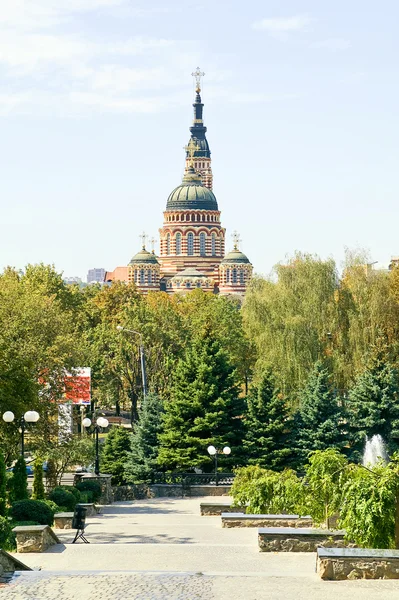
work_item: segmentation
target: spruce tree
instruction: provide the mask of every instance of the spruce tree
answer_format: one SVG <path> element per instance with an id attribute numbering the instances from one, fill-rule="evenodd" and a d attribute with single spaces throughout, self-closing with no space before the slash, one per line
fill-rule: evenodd
<path id="1" fill-rule="evenodd" d="M 34 465 L 34 469 L 33 488 L 32 498 L 36 500 L 41 500 L 45 498 L 45 490 L 43 480 L 43 460 L 39 457 L 35 459 Z"/>
<path id="2" fill-rule="evenodd" d="M 4 457 L 0 451 L 0 516 L 6 516 L 6 506 L 7 486 L 7 482 L 6 467 Z"/>
<path id="3" fill-rule="evenodd" d="M 151 476 L 159 467 L 157 462 L 159 449 L 159 435 L 162 430 L 162 423 L 163 403 L 156 394 L 150 393 L 143 400 L 139 413 L 139 421 L 135 426 L 131 442 L 131 451 L 127 459 L 125 466 L 125 476 L 127 481 L 133 483 L 147 483 L 151 482 Z"/>
<path id="4" fill-rule="evenodd" d="M 173 379 L 170 401 L 166 404 L 163 421 L 164 430 L 160 437 L 161 444 L 158 461 L 163 468 L 181 470 L 201 467 L 211 471 L 214 462 L 207 453 L 207 447 L 212 444 L 219 449 L 228 444 L 232 451 L 230 457 L 223 457 L 220 466 L 226 468 L 239 463 L 242 459 L 242 448 L 243 426 L 242 421 L 243 405 L 236 379 L 235 371 L 223 349 L 207 327 L 203 334 L 193 341 L 192 347 L 187 350 L 185 357 L 178 362 Z"/>
<path id="5" fill-rule="evenodd" d="M 299 462 L 302 466 L 306 461 L 310 452 L 317 450 L 324 450 L 328 448 L 335 448 L 342 449 L 344 445 L 343 422 L 343 415 L 342 410 L 338 403 L 336 395 L 330 385 L 328 371 L 319 360 L 314 366 L 306 385 L 299 396 L 300 404 L 295 420 L 296 424 L 296 444 Z"/>
<path id="6" fill-rule="evenodd" d="M 25 459 L 21 455 L 17 460 L 15 464 L 13 469 L 13 473 L 10 484 L 11 488 L 11 498 L 13 502 L 15 501 L 27 499 L 28 497 L 27 473 Z"/>
<path id="7" fill-rule="evenodd" d="M 122 485 L 126 482 L 124 470 L 124 466 L 128 455 L 130 451 L 131 439 L 131 433 L 123 427 L 118 427 L 114 426 L 110 431 L 107 436 L 101 459 L 101 472 L 112 474 L 112 485 Z"/>
<path id="8" fill-rule="evenodd" d="M 246 461 L 251 465 L 257 465 L 263 468 L 275 470 L 280 470 L 288 464 L 291 453 L 290 442 L 288 438 L 288 414 L 285 402 L 275 387 L 274 379 L 270 370 L 265 370 L 258 385 L 252 388 L 247 401 L 247 413 L 245 419 L 245 433 L 244 446 Z"/>
<path id="9" fill-rule="evenodd" d="M 359 460 L 363 452 L 366 438 L 370 438 L 374 435 L 380 434 L 386 443 L 390 452 L 398 450 L 399 434 L 399 380 L 398 373 L 386 359 L 383 352 L 377 350 L 371 358 L 365 371 L 358 376 L 349 394 L 347 405 L 352 444 L 351 453 L 353 459 Z"/>

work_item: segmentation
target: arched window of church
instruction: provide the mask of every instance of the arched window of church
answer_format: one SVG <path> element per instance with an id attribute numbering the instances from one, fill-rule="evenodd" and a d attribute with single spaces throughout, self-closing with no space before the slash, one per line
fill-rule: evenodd
<path id="1" fill-rule="evenodd" d="M 201 233 L 200 234 L 200 254 L 201 256 L 205 256 L 206 254 L 206 240 L 205 233 L 203 232 Z"/>
<path id="2" fill-rule="evenodd" d="M 230 281 L 230 269 L 227 269 L 226 272 L 226 283 L 229 283 Z"/>
<path id="3" fill-rule="evenodd" d="M 232 283 L 235 284 L 237 283 L 237 270 L 238 269 L 234 268 L 232 270 Z"/>
<path id="4" fill-rule="evenodd" d="M 240 272 L 240 284 L 243 285 L 245 284 L 245 274 L 243 269 L 241 269 Z"/>
<path id="5" fill-rule="evenodd" d="M 149 269 L 147 273 L 148 279 L 148 284 L 152 284 L 153 282 L 153 278 L 152 276 L 153 274 L 151 269 Z"/>
<path id="6" fill-rule="evenodd" d="M 136 268 L 134 271 L 134 282 L 137 283 L 138 276 L 138 272 Z"/>
<path id="7" fill-rule="evenodd" d="M 212 256 L 215 256 L 216 254 L 216 234 L 214 233 L 212 233 L 211 240 L 211 250 Z"/>
<path id="8" fill-rule="evenodd" d="M 190 288 L 191 286 L 191 282 L 187 281 L 185 285 L 186 285 L 186 288 Z"/>
<path id="9" fill-rule="evenodd" d="M 140 272 L 140 284 L 145 284 L 145 273 L 144 269 L 141 269 Z"/>
<path id="10" fill-rule="evenodd" d="M 176 255 L 180 255 L 181 253 L 181 234 L 179 233 L 177 233 L 175 238 L 176 248 Z"/>
<path id="11" fill-rule="evenodd" d="M 187 236 L 187 254 L 190 256 L 194 255 L 194 234 L 191 232 L 189 232 Z"/>
<path id="12" fill-rule="evenodd" d="M 166 237 L 166 254 L 169 255 L 170 255 L 170 233 L 168 233 Z"/>
<path id="13" fill-rule="evenodd" d="M 199 281 L 198 280 L 196 284 L 197 288 L 200 288 L 201 286 L 201 282 Z"/>

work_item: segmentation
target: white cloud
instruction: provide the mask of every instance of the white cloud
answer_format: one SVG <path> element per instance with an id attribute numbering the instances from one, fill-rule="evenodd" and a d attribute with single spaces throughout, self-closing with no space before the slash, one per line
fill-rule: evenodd
<path id="1" fill-rule="evenodd" d="M 309 47 L 318 49 L 319 48 L 324 48 L 333 51 L 340 51 L 345 50 L 351 47 L 351 41 L 341 38 L 331 38 L 329 39 L 311 43 Z"/>
<path id="2" fill-rule="evenodd" d="M 305 15 L 299 15 L 295 16 L 289 17 L 266 18 L 253 23 L 252 25 L 253 29 L 266 31 L 272 34 L 284 33 L 288 33 L 308 30 L 314 19 L 311 18 Z"/>

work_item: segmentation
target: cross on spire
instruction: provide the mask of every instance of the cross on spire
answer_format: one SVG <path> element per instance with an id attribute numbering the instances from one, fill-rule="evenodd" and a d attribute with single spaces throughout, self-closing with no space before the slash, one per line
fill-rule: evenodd
<path id="1" fill-rule="evenodd" d="M 196 92 L 199 93 L 200 93 L 201 89 L 201 78 L 206 75 L 205 74 L 203 71 L 202 73 L 199 67 L 197 67 L 196 72 L 195 70 L 192 74 L 193 77 L 195 77 L 196 83 Z"/>
<path id="2" fill-rule="evenodd" d="M 200 147 L 193 138 L 190 138 L 189 144 L 184 147 L 190 159 L 190 165 L 193 166 L 193 159 L 195 152 L 200 151 Z"/>
<path id="3" fill-rule="evenodd" d="M 155 254 L 155 248 L 156 240 L 153 236 L 150 241 L 152 249 L 152 253 Z"/>
<path id="4" fill-rule="evenodd" d="M 236 231 L 234 231 L 231 237 L 233 238 L 234 246 L 234 250 L 238 250 L 239 249 L 239 245 L 241 241 L 241 239 L 238 232 Z"/>
<path id="5" fill-rule="evenodd" d="M 146 243 L 147 238 L 149 237 L 147 235 L 143 230 L 142 234 L 139 235 L 140 240 L 141 238 L 142 244 L 142 248 L 145 249 Z"/>

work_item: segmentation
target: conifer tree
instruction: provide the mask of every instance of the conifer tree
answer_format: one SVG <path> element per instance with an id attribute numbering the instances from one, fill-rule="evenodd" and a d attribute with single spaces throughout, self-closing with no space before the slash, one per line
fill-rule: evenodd
<path id="1" fill-rule="evenodd" d="M 399 436 L 399 378 L 397 370 L 387 361 L 385 352 L 377 348 L 373 354 L 365 371 L 359 375 L 350 391 L 347 405 L 348 410 L 350 430 L 353 441 L 352 450 L 352 458 L 359 460 L 363 452 L 366 438 L 370 438 L 374 435 L 380 434 L 386 443 L 390 452 L 398 450 Z"/>
<path id="2" fill-rule="evenodd" d="M 150 393 L 143 400 L 139 413 L 139 421 L 135 426 L 131 442 L 131 451 L 127 459 L 125 466 L 125 476 L 127 481 L 133 483 L 149 483 L 151 480 L 151 476 L 159 467 L 157 462 L 159 449 L 159 435 L 162 430 L 162 423 L 163 403 L 156 394 Z"/>
<path id="3" fill-rule="evenodd" d="M 45 498 L 45 490 L 43 480 L 43 460 L 39 457 L 37 457 L 34 463 L 34 468 L 33 489 L 32 498 L 36 500 L 41 500 Z"/>
<path id="4" fill-rule="evenodd" d="M 128 455 L 130 451 L 131 437 L 131 433 L 124 428 L 114 426 L 111 429 L 107 436 L 101 459 L 101 472 L 112 474 L 112 481 L 113 485 L 122 485 L 126 483 L 124 471 L 124 466 Z"/>
<path id="5" fill-rule="evenodd" d="M 161 445 L 158 460 L 159 464 L 168 469 L 185 469 L 197 467 L 212 469 L 213 461 L 207 454 L 207 447 L 211 444 L 219 448 L 227 445 L 231 447 L 232 452 L 229 458 L 223 457 L 221 468 L 227 468 L 234 464 L 239 464 L 242 457 L 242 448 L 243 426 L 242 422 L 243 402 L 239 397 L 240 391 L 235 379 L 235 372 L 226 354 L 209 329 L 205 328 L 187 351 L 185 358 L 180 360 L 176 368 L 171 393 L 171 400 L 166 404 L 163 421 L 164 430 L 160 437 Z"/>
<path id="6" fill-rule="evenodd" d="M 344 446 L 343 423 L 343 414 L 342 409 L 339 405 L 335 394 L 330 385 L 328 371 L 319 360 L 310 374 L 308 381 L 299 398 L 300 402 L 299 409 L 295 417 L 296 444 L 299 462 L 304 465 L 310 452 L 330 448 L 336 448 L 340 449 Z"/>
<path id="7" fill-rule="evenodd" d="M 24 500 L 28 498 L 28 494 L 27 475 L 26 465 L 24 457 L 20 456 L 17 460 L 15 464 L 13 469 L 13 473 L 10 484 L 11 488 L 11 497 L 12 501 Z"/>
<path id="8" fill-rule="evenodd" d="M 245 420 L 245 435 L 244 444 L 245 454 L 248 464 L 255 465 L 268 469 L 279 470 L 287 466 L 291 452 L 288 436 L 288 414 L 285 402 L 275 387 L 274 379 L 270 370 L 265 370 L 258 385 L 253 387 L 247 400 L 247 412 Z"/>
<path id="9" fill-rule="evenodd" d="M 7 490 L 6 467 L 3 454 L 0 451 L 0 516 L 6 516 L 6 500 Z"/>

